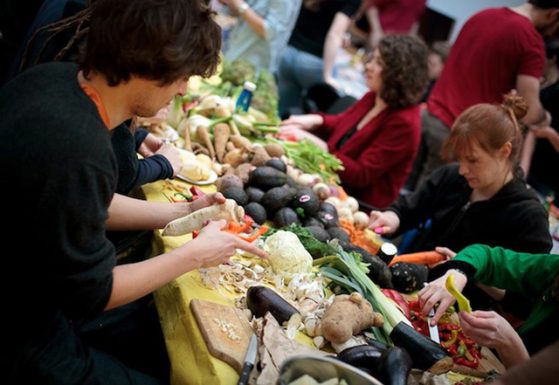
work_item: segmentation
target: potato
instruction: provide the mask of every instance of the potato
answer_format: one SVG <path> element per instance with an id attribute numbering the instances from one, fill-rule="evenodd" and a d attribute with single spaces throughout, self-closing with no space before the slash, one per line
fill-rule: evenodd
<path id="1" fill-rule="evenodd" d="M 358 293 L 355 292 L 350 295 L 337 295 L 334 300 L 331 306 L 327 309 L 321 322 L 323 335 L 330 343 L 341 344 L 347 341 L 353 336 L 370 327 L 383 325 L 383 318 L 381 314 L 374 312 L 371 304 Z"/>

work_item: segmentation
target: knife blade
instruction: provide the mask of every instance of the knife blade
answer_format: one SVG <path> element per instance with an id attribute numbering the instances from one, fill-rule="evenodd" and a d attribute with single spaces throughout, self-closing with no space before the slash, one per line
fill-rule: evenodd
<path id="1" fill-rule="evenodd" d="M 431 320 L 434 315 L 435 315 L 435 311 L 433 307 L 429 313 L 427 317 L 427 320 L 429 329 L 430 339 L 439 344 L 440 342 L 438 326 L 436 325 L 431 326 Z"/>
<path id="2" fill-rule="evenodd" d="M 256 334 L 252 334 L 248 347 L 241 373 L 237 385 L 247 385 L 250 373 L 255 364 L 258 344 L 258 340 Z"/>

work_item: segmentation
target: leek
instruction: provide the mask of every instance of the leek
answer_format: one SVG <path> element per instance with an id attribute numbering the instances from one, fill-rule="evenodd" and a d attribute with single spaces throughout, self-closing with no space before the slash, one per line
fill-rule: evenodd
<path id="1" fill-rule="evenodd" d="M 322 274 L 333 282 L 349 291 L 357 291 L 372 304 L 373 309 L 381 313 L 384 318 L 384 323 L 382 329 L 384 335 L 383 342 L 391 343 L 389 336 L 393 329 L 398 323 L 403 322 L 411 326 L 410 322 L 394 303 L 385 296 L 380 289 L 367 275 L 366 265 L 362 263 L 358 257 L 346 252 L 336 243 L 331 242 L 329 244 L 337 248 L 337 255 L 324 257 L 314 261 L 314 265 L 320 267 Z"/>

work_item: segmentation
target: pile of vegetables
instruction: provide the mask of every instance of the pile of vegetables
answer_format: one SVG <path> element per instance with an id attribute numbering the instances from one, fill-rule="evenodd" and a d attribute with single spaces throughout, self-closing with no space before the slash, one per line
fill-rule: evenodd
<path id="1" fill-rule="evenodd" d="M 343 170 L 343 164 L 337 157 L 322 149 L 309 140 L 305 139 L 297 142 L 286 142 L 277 140 L 276 142 L 283 146 L 287 155 L 294 163 L 295 167 L 309 174 L 318 174 L 328 183 L 341 183 L 337 172 Z"/>
<path id="2" fill-rule="evenodd" d="M 408 304 L 399 292 L 408 293 L 421 289 L 427 278 L 427 266 L 443 261 L 445 257 L 435 251 L 395 257 L 388 267 L 377 255 L 379 243 L 371 237 L 366 213 L 359 211 L 358 201 L 346 195 L 339 183 L 338 172 L 344 168 L 340 160 L 309 141 L 286 142 L 275 139 L 268 134 L 277 132 L 277 90 L 270 74 L 264 71 L 256 75 L 253 67 L 242 61 L 224 64 L 220 79 L 200 82 L 198 90 L 201 94 L 175 98 L 168 122 L 184 140 L 184 148 L 214 163 L 214 170 L 221 176 L 215 185 L 227 199 L 227 205 L 209 207 L 168 224 L 162 235 L 181 235 L 201 228 L 206 219 L 229 219 L 227 230 L 251 242 L 263 235 L 265 249 L 269 254 L 270 270 L 282 277 L 281 285 L 299 273 L 311 273 L 314 264 L 336 295 L 323 311 L 320 325 L 313 324 L 306 311 L 298 310 L 275 291 L 263 286 L 252 286 L 247 291 L 246 304 L 254 316 L 261 317 L 270 312 L 279 322 L 304 325 L 309 337 L 326 339 L 335 347 L 365 330 L 371 330 L 376 339 L 343 351 L 338 355 L 343 361 L 365 370 L 390 385 L 404 385 L 412 367 L 437 373 L 448 372 L 453 362 L 476 368 L 481 357 L 478 348 L 455 324 L 444 321 L 439 325 L 442 347 L 429 339 L 425 321 L 414 304 Z M 248 115 L 234 111 L 234 102 L 245 80 L 255 81 L 257 86 Z M 268 221 L 276 228 L 268 231 Z"/>
<path id="3" fill-rule="evenodd" d="M 442 347 L 446 349 L 456 364 L 465 366 L 476 369 L 479 366 L 481 358 L 480 347 L 471 339 L 465 336 L 456 318 L 454 307 L 450 306 L 447 310 L 438 323 L 439 335 Z M 419 301 L 415 300 L 408 303 L 409 318 L 412 322 L 412 326 L 419 332 L 425 336 L 429 336 L 428 321 L 422 314 Z"/>
<path id="4" fill-rule="evenodd" d="M 410 322 L 400 310 L 382 292 L 379 287 L 368 278 L 358 258 L 344 251 L 338 246 L 337 255 L 322 258 L 315 261 L 315 265 L 320 267 L 321 274 L 331 280 L 331 284 L 344 289 L 349 292 L 358 292 L 372 304 L 374 308 L 382 314 L 384 318 L 382 329 L 372 328 L 377 340 L 386 344 L 393 344 L 404 349 L 410 354 L 414 367 L 424 370 L 429 370 L 434 373 L 442 373 L 451 369 L 452 360 L 443 348 L 418 332 L 412 327 Z"/>

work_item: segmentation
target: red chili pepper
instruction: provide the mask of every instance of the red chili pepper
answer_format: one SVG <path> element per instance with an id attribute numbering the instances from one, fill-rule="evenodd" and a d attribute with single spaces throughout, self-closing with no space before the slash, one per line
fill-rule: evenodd
<path id="1" fill-rule="evenodd" d="M 475 346 L 471 346 L 473 347 L 468 348 L 468 352 L 475 358 L 481 360 L 482 356 L 481 357 L 481 352 L 478 348 L 477 345 Z"/>
<path id="2" fill-rule="evenodd" d="M 457 330 L 462 329 L 458 325 L 450 323 L 439 323 L 438 328 L 439 326 L 439 330 L 448 330 L 452 331 L 453 330 Z"/>
<path id="3" fill-rule="evenodd" d="M 479 361 L 478 359 L 473 360 L 475 361 L 470 361 L 467 359 L 463 357 L 454 357 L 453 359 L 456 364 L 463 365 L 472 368 L 476 368 L 478 367 L 480 362 Z"/>
<path id="4" fill-rule="evenodd" d="M 193 239 L 197 237 L 198 236 L 200 231 L 198 230 L 194 230 L 192 233 L 192 237 Z"/>
<path id="5" fill-rule="evenodd" d="M 441 343 L 442 346 L 447 348 L 451 346 L 451 345 L 455 345 L 455 344 L 457 341 L 458 336 L 458 332 L 457 330 L 453 330 L 452 329 L 450 338 L 446 341 L 442 342 Z"/>
<path id="6" fill-rule="evenodd" d="M 457 355 L 457 349 L 456 345 L 452 345 L 446 348 L 450 355 L 453 357 Z"/>
<path id="7" fill-rule="evenodd" d="M 410 309 L 410 310 L 414 310 L 420 312 L 421 310 L 421 308 L 419 300 L 415 300 L 417 301 L 410 301 L 408 305 Z"/>

